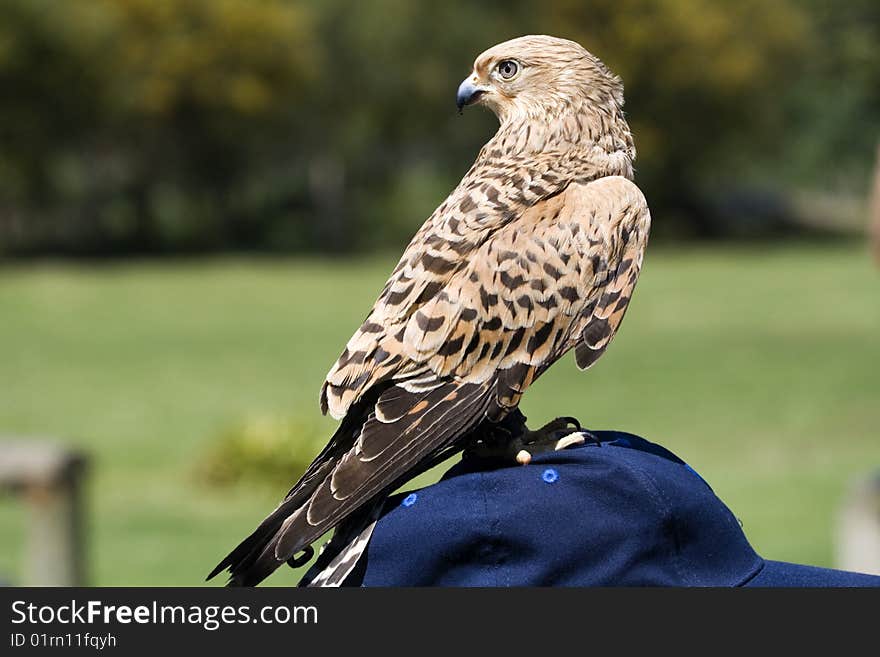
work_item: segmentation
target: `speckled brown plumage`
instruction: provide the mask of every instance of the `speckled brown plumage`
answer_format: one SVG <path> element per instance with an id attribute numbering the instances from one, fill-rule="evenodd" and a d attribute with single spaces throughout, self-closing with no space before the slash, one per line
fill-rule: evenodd
<path id="1" fill-rule="evenodd" d="M 339 430 L 274 513 L 215 569 L 230 568 L 233 583 L 256 584 L 279 565 L 439 453 L 458 447 L 463 437 L 484 422 L 499 421 L 518 404 L 523 393 L 549 366 L 573 348 L 578 366 L 586 369 L 601 355 L 617 331 L 638 278 L 650 222 L 646 201 L 632 180 L 635 149 L 622 109 L 622 84 L 601 62 L 574 42 L 534 35 L 499 44 L 478 57 L 470 80 L 479 102 L 494 111 L 502 124 L 457 187 L 416 233 L 370 312 L 326 377 L 320 396 L 321 409 L 342 421 Z M 500 77 L 498 63 L 515 60 L 518 72 L 510 81 Z"/>

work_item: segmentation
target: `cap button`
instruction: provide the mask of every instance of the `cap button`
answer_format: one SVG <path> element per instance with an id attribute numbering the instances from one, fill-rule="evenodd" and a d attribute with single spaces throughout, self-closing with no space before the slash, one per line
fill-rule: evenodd
<path id="1" fill-rule="evenodd" d="M 550 484 L 554 483 L 559 479 L 559 475 L 557 470 L 553 468 L 548 468 L 543 471 L 542 476 L 542 480 L 546 483 Z"/>

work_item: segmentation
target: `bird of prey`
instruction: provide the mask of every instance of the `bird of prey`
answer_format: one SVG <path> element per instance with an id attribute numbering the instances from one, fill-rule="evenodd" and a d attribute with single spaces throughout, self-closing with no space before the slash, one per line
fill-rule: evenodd
<path id="1" fill-rule="evenodd" d="M 321 410 L 341 421 L 335 434 L 277 508 L 217 566 L 209 578 L 228 568 L 231 585 L 256 585 L 285 562 L 296 566 L 312 555 L 311 544 L 335 527 L 323 565 L 339 564 L 345 549 L 364 545 L 379 502 L 417 473 L 460 450 L 480 446 L 505 450 L 525 464 L 533 452 L 560 447 L 559 432 L 571 419 L 562 418 L 529 432 L 517 407 L 525 390 L 558 359 L 572 349 L 578 366 L 585 370 L 600 357 L 617 331 L 636 285 L 651 222 L 646 200 L 632 180 L 635 148 L 624 114 L 622 81 L 578 43 L 548 36 L 524 36 L 497 45 L 477 56 L 471 73 L 457 89 L 457 106 L 483 105 L 495 113 L 501 124 L 461 181 L 413 237 L 370 312 L 327 375 L 320 392 Z"/>

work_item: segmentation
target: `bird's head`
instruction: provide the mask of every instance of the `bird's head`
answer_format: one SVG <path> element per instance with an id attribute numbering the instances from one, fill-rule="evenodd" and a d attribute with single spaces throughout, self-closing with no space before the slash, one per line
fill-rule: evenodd
<path id="1" fill-rule="evenodd" d="M 457 104 L 460 110 L 466 105 L 481 104 L 492 110 L 503 124 L 516 119 L 543 119 L 559 115 L 572 106 L 577 111 L 592 108 L 610 113 L 624 104 L 622 82 L 597 58 L 573 41 L 542 35 L 531 35 L 506 41 L 490 48 L 476 58 L 472 73 L 458 87 Z"/>

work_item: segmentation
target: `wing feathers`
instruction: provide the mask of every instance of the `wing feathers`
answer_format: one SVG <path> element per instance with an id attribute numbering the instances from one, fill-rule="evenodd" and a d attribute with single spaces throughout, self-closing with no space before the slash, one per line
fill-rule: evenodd
<path id="1" fill-rule="evenodd" d="M 645 199 L 635 186 L 631 184 L 619 192 L 622 203 L 627 203 L 621 217 L 629 221 L 621 221 L 619 235 L 621 255 L 617 264 L 594 305 L 584 311 L 581 322 L 582 328 L 575 346 L 576 365 L 583 370 L 589 368 L 604 352 L 621 324 L 639 276 L 650 225 L 650 217 Z"/>
<path id="2" fill-rule="evenodd" d="M 486 408 L 491 400 L 490 385 L 462 384 L 451 382 L 424 394 L 398 423 L 385 424 L 372 417 L 365 423 L 360 437 L 361 453 L 350 450 L 340 458 L 337 465 L 316 489 L 308 503 L 306 511 L 284 526 L 273 546 L 276 561 L 284 561 L 334 526 L 339 519 L 390 486 L 396 485 L 412 466 L 457 438 L 482 419 Z"/>

